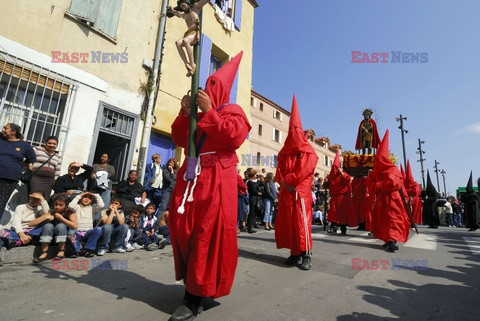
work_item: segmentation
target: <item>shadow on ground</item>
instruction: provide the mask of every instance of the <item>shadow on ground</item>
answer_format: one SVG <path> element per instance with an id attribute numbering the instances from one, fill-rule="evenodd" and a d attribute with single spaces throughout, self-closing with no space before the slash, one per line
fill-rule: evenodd
<path id="1" fill-rule="evenodd" d="M 387 281 L 396 288 L 390 289 L 373 286 L 359 286 L 358 289 L 364 291 L 363 299 L 367 302 L 380 307 L 390 312 L 394 317 L 383 317 L 361 312 L 355 312 L 351 314 L 338 316 L 337 321 L 362 320 L 376 321 L 381 320 L 478 320 L 480 293 L 480 263 L 480 256 L 472 254 L 468 249 L 468 245 L 462 242 L 451 233 L 437 232 L 438 242 L 451 249 L 449 252 L 464 256 L 460 258 L 469 262 L 464 265 L 456 266 L 447 266 L 443 269 L 429 268 L 422 270 L 413 270 L 409 272 L 421 274 L 433 282 L 421 285 L 391 279 Z M 451 280 L 459 283 L 454 285 L 441 284 L 444 279 Z M 462 236 L 471 237 L 475 235 L 466 233 Z M 396 266 L 404 269 L 408 267 Z"/>
<path id="2" fill-rule="evenodd" d="M 122 300 L 126 298 L 145 303 L 158 310 L 166 314 L 172 314 L 181 302 L 184 296 L 185 287 L 181 284 L 169 285 L 154 281 L 146 278 L 131 271 L 119 269 L 119 265 L 113 260 L 105 260 L 100 265 L 88 270 L 86 274 L 77 277 L 59 270 L 52 269 L 51 266 L 42 265 L 38 265 L 38 270 L 33 273 L 43 273 L 47 279 L 60 279 L 73 280 L 80 284 L 84 284 L 101 290 L 116 295 L 118 300 Z M 218 301 L 210 300 L 206 300 L 204 306 L 204 311 L 219 305 Z"/>

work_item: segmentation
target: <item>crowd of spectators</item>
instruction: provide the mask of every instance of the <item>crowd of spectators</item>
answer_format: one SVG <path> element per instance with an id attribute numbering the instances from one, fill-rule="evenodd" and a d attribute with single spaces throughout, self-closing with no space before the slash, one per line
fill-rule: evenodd
<path id="1" fill-rule="evenodd" d="M 61 155 L 57 152 L 58 140 L 55 136 L 49 136 L 41 147 L 32 147 L 23 140 L 20 126 L 10 123 L 3 127 L 0 142 L 0 249 L 37 244 L 41 250 L 34 256 L 33 263 L 39 263 L 49 259 L 49 248 L 54 245 L 57 250 L 54 259 L 81 257 L 103 256 L 107 252 L 122 253 L 143 249 L 150 251 L 164 248 L 170 241 L 168 226 L 168 205 L 171 193 L 175 185 L 178 163 L 172 158 L 163 167 L 160 160 L 149 168 L 155 168 L 154 175 L 147 176 L 148 189 L 153 181 L 158 191 L 153 199 L 148 199 L 145 186 L 137 181 L 138 175 L 134 169 L 130 171 L 126 179 L 113 185 L 112 179 L 115 175 L 115 168 L 108 163 L 110 156 L 106 153 L 101 154 L 99 161 L 92 166 L 78 162 L 70 163 L 66 174 L 61 175 Z M 11 195 L 18 185 L 22 177 L 22 183 L 27 184 L 28 202 L 17 205 L 12 215 L 2 220 L 2 214 Z M 25 171 L 30 171 L 30 177 L 24 181 Z M 163 178 L 156 182 L 158 172 Z"/>

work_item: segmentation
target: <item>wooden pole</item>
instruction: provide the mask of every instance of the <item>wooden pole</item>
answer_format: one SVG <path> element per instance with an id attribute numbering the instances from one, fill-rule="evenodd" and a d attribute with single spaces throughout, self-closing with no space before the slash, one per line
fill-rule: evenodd
<path id="1" fill-rule="evenodd" d="M 199 86 L 199 72 L 200 66 L 201 46 L 201 42 L 202 10 L 199 14 L 199 38 L 197 42 L 194 46 L 194 61 L 197 67 L 194 74 L 192 75 L 191 84 L 191 93 L 190 116 L 188 146 L 186 174 L 186 179 L 191 181 L 195 179 L 196 157 L 197 157 L 196 144 L 196 140 L 198 113 L 198 107 L 196 103 L 196 98 Z"/>

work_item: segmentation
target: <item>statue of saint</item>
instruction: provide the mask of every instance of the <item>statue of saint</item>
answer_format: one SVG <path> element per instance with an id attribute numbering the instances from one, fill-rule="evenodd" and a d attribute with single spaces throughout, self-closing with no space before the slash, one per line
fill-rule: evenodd
<path id="1" fill-rule="evenodd" d="M 358 150 L 362 149 L 362 154 L 370 154 L 372 153 L 372 149 L 377 149 L 380 139 L 377 131 L 377 127 L 375 121 L 370 117 L 374 112 L 370 109 L 365 109 L 362 114 L 364 117 L 359 126 L 356 142 L 355 149 Z"/>
<path id="2" fill-rule="evenodd" d="M 176 8 L 169 6 L 167 10 L 167 16 L 169 17 L 176 16 L 184 19 L 188 28 L 183 37 L 176 41 L 176 45 L 179 53 L 184 63 L 187 70 L 186 76 L 189 77 L 195 73 L 196 69 L 196 65 L 194 61 L 194 45 L 197 44 L 200 38 L 200 23 L 199 14 L 203 6 L 209 2 L 209 0 L 201 0 L 197 1 L 193 4 L 188 0 L 178 0 Z"/>

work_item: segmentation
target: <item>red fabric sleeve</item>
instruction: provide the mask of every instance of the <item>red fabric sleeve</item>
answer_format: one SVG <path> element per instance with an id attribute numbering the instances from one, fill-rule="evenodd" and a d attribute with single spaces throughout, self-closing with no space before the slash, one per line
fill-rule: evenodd
<path id="1" fill-rule="evenodd" d="M 285 183 L 289 186 L 298 186 L 302 182 L 310 175 L 312 175 L 317 163 L 318 158 L 315 154 L 309 153 L 301 153 L 300 164 L 297 166 L 298 170 L 294 172 L 288 173 L 283 179 Z"/>
<path id="2" fill-rule="evenodd" d="M 171 126 L 172 132 L 172 139 L 175 144 L 184 148 L 185 149 L 187 149 L 188 145 L 189 122 L 189 117 L 185 116 L 179 115 L 172 124 Z"/>
<path id="3" fill-rule="evenodd" d="M 251 127 L 243 112 L 239 106 L 235 105 L 230 105 L 225 108 L 227 110 L 220 113 L 213 109 L 209 110 L 196 125 L 210 138 L 228 146 L 233 146 L 236 150 L 243 143 Z"/>
<path id="4" fill-rule="evenodd" d="M 241 176 L 237 174 L 237 184 L 238 192 L 242 194 L 243 195 L 245 195 L 247 191 L 247 187 Z"/>
<path id="5" fill-rule="evenodd" d="M 382 181 L 378 182 L 375 183 L 375 190 L 381 193 L 384 192 L 390 192 L 395 190 L 399 190 L 402 186 L 402 182 L 400 178 L 393 175 L 385 175 L 384 179 Z"/>

